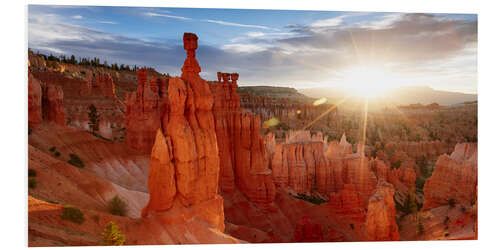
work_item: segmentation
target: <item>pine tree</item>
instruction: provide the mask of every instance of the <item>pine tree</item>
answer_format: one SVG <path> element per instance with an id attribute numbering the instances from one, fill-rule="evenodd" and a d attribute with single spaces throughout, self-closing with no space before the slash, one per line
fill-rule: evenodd
<path id="1" fill-rule="evenodd" d="M 88 124 L 90 129 L 92 133 L 99 131 L 99 128 L 100 116 L 97 111 L 96 107 L 92 104 L 89 107 L 89 111 L 88 116 L 89 120 Z"/>
<path id="2" fill-rule="evenodd" d="M 113 221 L 110 221 L 107 225 L 102 234 L 103 238 L 103 245 L 110 246 L 119 246 L 124 244 L 126 238 L 124 234 L 122 234 L 119 230 L 119 226 L 115 225 Z"/>

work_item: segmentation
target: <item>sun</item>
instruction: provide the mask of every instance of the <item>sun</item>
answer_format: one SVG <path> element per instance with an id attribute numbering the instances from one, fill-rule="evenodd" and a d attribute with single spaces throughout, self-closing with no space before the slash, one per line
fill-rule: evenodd
<path id="1" fill-rule="evenodd" d="M 381 68 L 377 67 L 356 67 L 345 70 L 341 81 L 346 90 L 350 92 L 352 95 L 364 98 L 374 98 L 381 97 L 385 94 L 390 90 L 396 88 L 399 80 L 394 74 Z"/>

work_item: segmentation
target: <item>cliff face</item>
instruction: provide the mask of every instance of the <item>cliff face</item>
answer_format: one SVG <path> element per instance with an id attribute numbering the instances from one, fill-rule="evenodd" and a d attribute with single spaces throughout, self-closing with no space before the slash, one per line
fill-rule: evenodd
<path id="1" fill-rule="evenodd" d="M 49 86 L 55 86 L 50 88 L 61 89 L 51 92 L 62 92 L 64 97 L 59 104 L 65 112 L 64 124 L 84 130 L 89 130 L 89 119 L 88 114 L 90 104 L 95 106 L 99 115 L 99 131 L 94 132 L 108 139 L 123 139 L 123 121 L 125 109 L 124 105 L 116 95 L 115 86 L 115 79 L 119 79 L 120 75 L 116 72 L 113 74 L 102 68 L 96 67 L 89 68 L 77 65 L 58 63 L 58 69 L 46 67 L 44 58 L 34 55 L 30 55 L 29 60 L 37 63 L 31 63 L 30 68 L 33 78 L 39 80 L 43 89 L 47 88 L 47 95 Z"/>
<path id="2" fill-rule="evenodd" d="M 29 72 L 28 79 L 28 124 L 32 126 L 39 124 L 44 120 L 46 121 L 53 122 L 60 125 L 66 125 L 66 114 L 64 110 L 63 103 L 64 94 L 61 87 L 53 84 L 44 83 L 35 78 L 31 72 Z"/>
<path id="3" fill-rule="evenodd" d="M 162 119 L 168 110 L 167 84 L 166 80 L 153 79 L 149 83 L 147 77 L 148 72 L 144 69 L 140 69 L 137 73 L 138 83 L 137 91 L 131 94 L 126 96 L 126 105 L 125 126 L 127 130 L 126 142 L 128 146 L 141 152 L 150 152 L 153 145 L 157 129 L 162 128 Z"/>
<path id="4" fill-rule="evenodd" d="M 326 195 L 330 192 L 334 191 L 334 177 L 333 168 L 329 166 L 328 162 L 324 154 L 325 145 L 323 136 L 320 134 L 311 136 L 309 131 L 289 131 L 284 144 L 278 144 L 275 148 L 271 163 L 274 182 L 280 187 L 290 187 L 298 193 L 305 194 L 309 194 L 314 190 Z"/>
<path id="5" fill-rule="evenodd" d="M 195 51 L 197 47 L 197 36 L 190 33 L 184 33 L 184 47 L 187 51 L 187 58 L 182 69 L 182 78 L 169 78 L 167 95 L 168 103 L 168 112 L 165 112 L 161 118 L 161 125 L 162 130 L 158 130 L 153 148 L 148 183 L 149 190 L 152 195 L 148 204 L 142 211 L 143 218 L 151 214 L 158 217 L 165 225 L 180 220 L 187 220 L 192 217 L 199 217 L 203 219 L 210 225 L 216 227 L 219 231 L 224 231 L 224 215 L 222 198 L 217 195 L 219 168 L 219 159 L 216 138 L 214 119 L 212 112 L 213 97 L 207 84 L 199 75 L 200 69 L 195 57 Z M 136 97 L 143 93 L 144 108 L 145 112 L 158 106 L 158 99 L 149 87 L 136 91 Z M 153 90 L 161 89 L 160 85 L 158 89 L 154 86 Z M 161 213 L 168 209 L 169 213 Z M 144 80 L 141 75 L 140 81 Z"/>
<path id="6" fill-rule="evenodd" d="M 311 222 L 308 216 L 303 216 L 300 223 L 297 224 L 295 229 L 294 236 L 294 242 L 319 242 L 323 241 L 323 233 L 321 227 L 321 225 L 317 224 Z"/>
<path id="7" fill-rule="evenodd" d="M 64 95 L 61 87 L 59 86 L 48 84 L 44 90 L 43 88 L 45 98 L 42 99 L 42 107 L 43 115 L 47 120 L 52 121 L 60 125 L 66 125 L 66 115 L 64 111 L 63 102 L 63 97 Z"/>
<path id="8" fill-rule="evenodd" d="M 424 198 L 423 210 L 425 210 L 452 203 L 453 201 L 457 204 L 471 205 L 476 202 L 477 198 L 477 143 L 462 143 L 456 145 L 454 152 L 450 155 L 441 155 L 436 162 L 432 176 L 426 182 L 424 188 Z"/>
<path id="9" fill-rule="evenodd" d="M 42 92 L 41 83 L 37 79 L 36 80 L 30 72 L 28 78 L 28 122 L 29 126 L 33 126 L 42 122 Z"/>
<path id="10" fill-rule="evenodd" d="M 394 189 L 392 185 L 386 182 L 379 182 L 375 194 L 372 195 L 369 201 L 365 225 L 366 235 L 366 240 L 371 241 L 395 241 L 399 240 L 399 234 L 398 227 L 395 220 L 395 216 L 396 212 L 395 203 L 393 198 L 394 194 Z"/>

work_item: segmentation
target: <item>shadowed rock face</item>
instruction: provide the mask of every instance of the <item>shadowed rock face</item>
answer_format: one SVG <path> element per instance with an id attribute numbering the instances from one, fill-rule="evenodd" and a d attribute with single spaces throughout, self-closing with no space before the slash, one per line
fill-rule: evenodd
<path id="1" fill-rule="evenodd" d="M 471 205 L 476 202 L 477 196 L 477 143 L 462 143 L 456 145 L 454 152 L 450 155 L 441 155 L 436 162 L 432 176 L 426 182 L 424 188 L 424 204 L 422 209 L 425 210 L 448 204 L 452 199 L 457 204 Z"/>
<path id="2" fill-rule="evenodd" d="M 43 120 L 53 122 L 60 125 L 66 125 L 66 114 L 63 105 L 63 91 L 61 87 L 53 84 L 49 84 L 41 82 L 37 79 L 29 71 L 28 80 L 28 124 L 32 126 L 40 124 Z"/>
<path id="3" fill-rule="evenodd" d="M 33 126 L 42 122 L 42 90 L 40 82 L 36 79 L 35 79 L 31 73 L 29 73 L 28 78 L 28 122 L 29 126 Z"/>
<path id="4" fill-rule="evenodd" d="M 127 96 L 126 101 L 126 105 L 127 109 L 125 119 L 125 124 L 127 131 L 126 143 L 129 147 L 148 154 L 153 146 L 156 130 L 162 127 L 162 118 L 168 107 L 168 100 L 162 94 L 161 90 L 167 87 L 166 81 L 161 81 L 155 80 L 155 87 L 159 85 L 158 89 L 150 87 L 154 84 L 149 84 L 147 81 L 147 70 L 141 69 L 137 72 L 138 84 L 137 91 Z"/>
<path id="5" fill-rule="evenodd" d="M 269 166 L 269 158 L 264 143 L 264 139 L 260 134 L 260 126 L 261 122 L 260 117 L 245 111 L 240 108 L 240 96 L 236 93 L 237 87 L 238 74 L 220 73 L 223 82 L 210 82 L 209 86 L 215 98 L 214 110 L 216 131 L 217 135 L 217 142 L 219 149 L 221 175 L 220 182 L 220 189 L 223 194 L 232 194 L 237 188 L 250 200 L 262 208 L 268 208 L 273 201 L 275 196 L 275 187 Z"/>

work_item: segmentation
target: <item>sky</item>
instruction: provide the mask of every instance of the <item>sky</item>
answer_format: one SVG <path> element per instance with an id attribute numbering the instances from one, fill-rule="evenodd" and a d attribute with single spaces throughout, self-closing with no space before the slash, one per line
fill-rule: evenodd
<path id="1" fill-rule="evenodd" d="M 372 88 L 423 85 L 440 90 L 468 93 L 477 93 L 477 14 L 437 14 L 358 12 L 270 10 L 177 8 L 28 5 L 28 47 L 46 54 L 69 55 L 73 54 L 77 57 L 97 57 L 110 63 L 126 64 L 153 67 L 159 72 L 179 75 L 186 53 L 182 45 L 183 32 L 194 32 L 199 36 L 197 58 L 202 69 L 201 76 L 207 80 L 215 80 L 217 71 L 240 73 L 239 85 L 267 85 L 292 87 L 300 89 L 318 87 L 347 88 L 358 85 L 355 89 L 361 89 L 368 85 Z"/>

